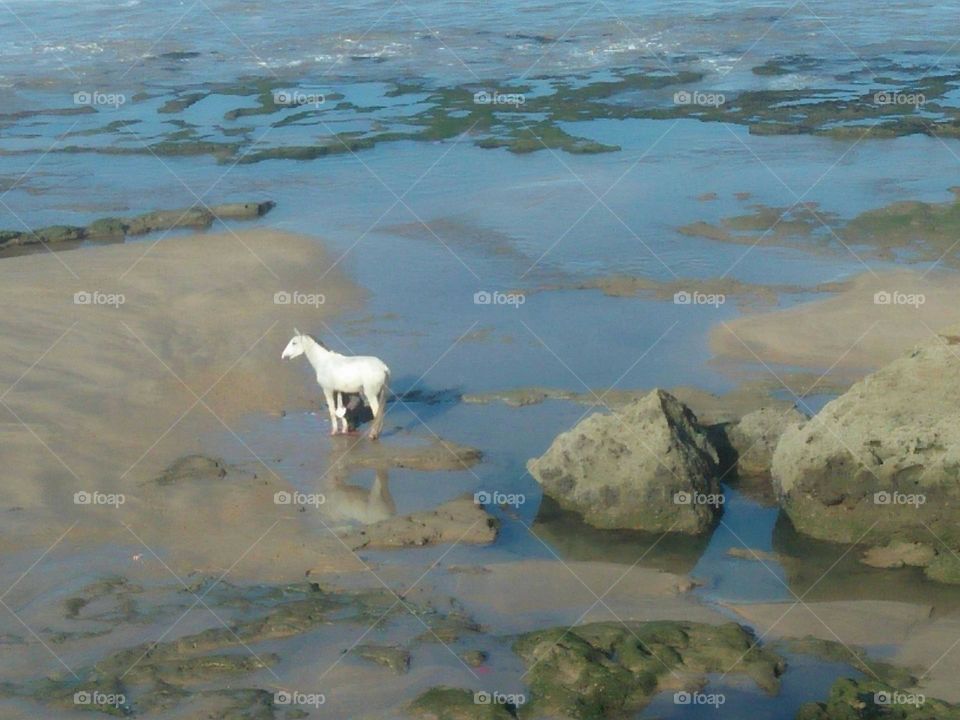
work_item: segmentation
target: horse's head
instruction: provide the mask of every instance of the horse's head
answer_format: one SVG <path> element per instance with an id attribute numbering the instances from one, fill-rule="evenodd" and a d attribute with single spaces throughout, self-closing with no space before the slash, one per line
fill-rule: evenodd
<path id="1" fill-rule="evenodd" d="M 281 356 L 281 359 L 292 359 L 300 356 L 305 352 L 304 337 L 299 330 L 294 329 L 294 335 L 285 348 Z"/>

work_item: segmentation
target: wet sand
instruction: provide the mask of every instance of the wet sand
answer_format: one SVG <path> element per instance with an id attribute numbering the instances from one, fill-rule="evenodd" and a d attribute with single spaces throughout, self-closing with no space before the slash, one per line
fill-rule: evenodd
<path id="1" fill-rule="evenodd" d="M 877 368 L 895 359 L 918 343 L 928 339 L 943 327 L 960 321 L 960 295 L 954 278 L 935 272 L 928 274 L 908 270 L 878 275 L 867 273 L 860 276 L 834 296 L 805 303 L 786 309 L 744 316 L 715 327 L 710 336 L 710 348 L 721 360 L 751 363 L 763 363 L 860 374 Z M 909 302 L 911 296 L 922 296 L 922 303 Z M 891 302 L 883 304 L 885 297 L 890 297 Z"/>
<path id="2" fill-rule="evenodd" d="M 0 326 L 5 343 L 0 351 L 2 459 L 8 475 L 1 495 L 6 517 L 0 537 L 5 552 L 47 548 L 69 528 L 69 544 L 144 542 L 178 573 L 232 567 L 231 576 L 289 577 L 317 565 L 319 547 L 305 547 L 298 535 L 296 513 L 273 502 L 273 492 L 287 489 L 285 481 L 270 470 L 269 460 L 253 457 L 237 435 L 234 460 L 247 461 L 243 469 L 233 469 L 219 486 L 189 484 L 158 486 L 153 480 L 178 457 L 202 451 L 202 433 L 226 430 L 242 414 L 314 407 L 319 395 L 304 378 L 307 366 L 281 363 L 280 354 L 294 327 L 323 335 L 325 323 L 335 314 L 358 303 L 363 293 L 336 271 L 317 282 L 329 264 L 315 240 L 274 232 L 248 232 L 171 238 L 159 242 L 94 247 L 77 252 L 8 258 L 0 262 L 0 292 L 5 310 Z M 325 304 L 274 304 L 275 292 L 324 293 Z M 75 492 L 124 494 L 123 505 L 75 504 Z M 95 293 L 93 304 L 74 304 L 74 293 Z M 351 561 L 349 553 L 332 551 L 331 564 Z"/>

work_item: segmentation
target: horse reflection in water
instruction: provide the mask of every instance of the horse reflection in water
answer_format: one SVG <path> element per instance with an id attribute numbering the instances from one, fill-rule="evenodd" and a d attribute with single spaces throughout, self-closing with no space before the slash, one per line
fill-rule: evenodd
<path id="1" fill-rule="evenodd" d="M 369 489 L 348 482 L 348 478 L 352 472 L 371 465 L 362 462 L 364 447 L 353 438 L 346 436 L 336 436 L 331 439 L 330 462 L 324 480 L 324 493 L 326 500 L 323 507 L 326 514 L 336 523 L 351 523 L 372 524 L 396 515 L 396 506 L 389 489 L 388 464 L 374 464 L 375 475 L 373 483 Z"/>

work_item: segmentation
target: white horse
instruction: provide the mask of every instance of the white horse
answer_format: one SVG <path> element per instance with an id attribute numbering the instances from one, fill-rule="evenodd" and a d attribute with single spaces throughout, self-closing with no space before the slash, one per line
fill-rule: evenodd
<path id="1" fill-rule="evenodd" d="M 370 439 L 377 439 L 382 430 L 385 411 L 390 370 L 380 359 L 370 356 L 345 356 L 330 350 L 318 340 L 295 329 L 294 335 L 282 353 L 282 359 L 291 359 L 305 354 L 315 372 L 317 381 L 323 391 L 331 422 L 331 436 L 340 433 L 339 421 L 343 421 L 344 427 L 343 432 L 347 432 L 348 425 L 341 395 L 359 393 L 370 407 L 374 417 L 369 435 Z"/>

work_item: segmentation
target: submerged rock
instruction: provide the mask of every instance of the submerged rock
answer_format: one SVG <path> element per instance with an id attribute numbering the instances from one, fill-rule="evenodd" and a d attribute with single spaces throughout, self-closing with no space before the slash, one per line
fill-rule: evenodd
<path id="1" fill-rule="evenodd" d="M 476 503 L 471 495 L 466 495 L 446 503 L 434 509 L 417 512 L 404 516 L 392 517 L 345 534 L 340 537 L 352 550 L 367 549 L 384 549 L 435 545 L 456 542 L 460 544 L 489 544 L 497 538 L 499 525 L 497 520 Z"/>
<path id="2" fill-rule="evenodd" d="M 795 720 L 879 720 L 884 719 L 907 720 L 960 720 L 960 707 L 934 699 L 925 697 L 922 693 L 900 690 L 889 685 L 869 679 L 861 680 L 842 678 L 833 684 L 826 702 L 808 703 L 800 707 Z"/>
<path id="3" fill-rule="evenodd" d="M 89 240 L 104 240 L 179 228 L 207 229 L 217 220 L 252 220 L 267 214 L 275 205 L 273 201 L 229 203 L 211 206 L 197 206 L 172 210 L 158 210 L 130 218 L 107 217 L 98 219 L 85 226 L 69 226 L 59 225 L 25 231 L 0 231 L 0 250 L 16 246 L 40 244 L 51 244 Z"/>
<path id="4" fill-rule="evenodd" d="M 776 693 L 779 688 L 779 678 L 786 668 L 783 660 L 773 652 L 759 647 L 750 631 L 734 622 L 718 626 L 689 622 L 667 621 L 663 622 L 600 622 L 573 628 L 561 627 L 527 633 L 519 637 L 513 647 L 527 665 L 527 677 L 531 695 L 524 712 L 536 717 L 594 719 L 630 716 L 644 707 L 655 694 L 669 688 L 700 687 L 706 673 L 735 671 L 752 679 L 767 693 Z"/>
<path id="5" fill-rule="evenodd" d="M 709 530 L 718 515 L 723 500 L 718 481 L 718 453 L 691 410 L 669 393 L 657 389 L 614 414 L 593 414 L 569 431 L 558 436 L 544 455 L 528 462 L 528 470 L 544 489 L 562 508 L 580 513 L 587 523 L 599 528 L 644 530 L 658 532 L 671 531 L 696 534 Z"/>
<path id="6" fill-rule="evenodd" d="M 804 424 L 807 420 L 806 416 L 794 407 L 785 411 L 775 408 L 765 407 L 745 415 L 737 422 L 726 428 L 726 436 L 736 455 L 737 469 L 740 474 L 749 476 L 762 475 L 769 472 L 776 446 L 786 429 Z"/>
<path id="7" fill-rule="evenodd" d="M 902 549 L 913 543 L 924 547 L 910 547 L 908 563 L 926 564 L 928 575 L 944 581 L 960 581 L 960 564 L 950 551 L 960 550 L 960 355 L 955 345 L 960 339 L 955 335 L 942 335 L 853 385 L 850 390 L 824 407 L 807 425 L 787 427 L 775 451 L 772 467 L 773 480 L 783 508 L 798 531 L 822 539 L 845 543 L 860 542 L 868 545 Z"/>
<path id="8" fill-rule="evenodd" d="M 407 711 L 409 716 L 418 720 L 513 720 L 516 716 L 502 703 L 478 703 L 475 693 L 464 689 L 445 687 L 435 687 L 424 692 L 408 706 Z"/>
<path id="9" fill-rule="evenodd" d="M 217 459 L 202 455 L 196 454 L 182 457 L 169 466 L 155 481 L 157 485 L 172 485 L 186 481 L 205 480 L 218 480 L 227 476 L 227 467 L 222 459 Z"/>
<path id="10" fill-rule="evenodd" d="M 366 644 L 357 646 L 354 651 L 358 657 L 388 668 L 397 674 L 406 674 L 409 669 L 411 657 L 410 652 L 403 648 L 395 646 L 375 645 Z"/>

